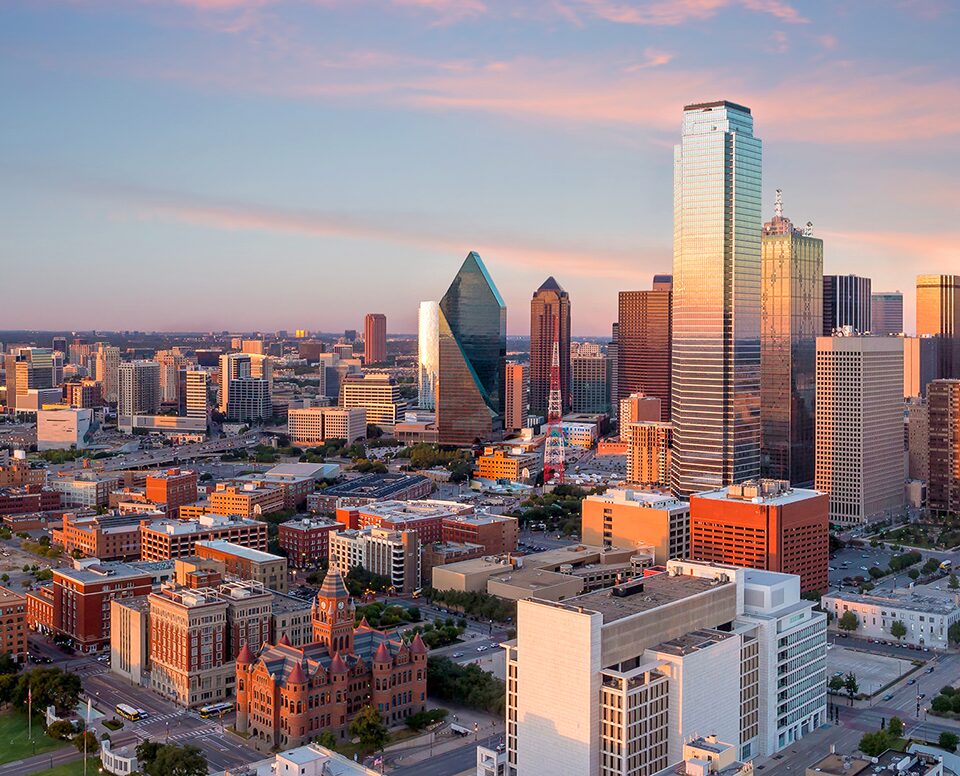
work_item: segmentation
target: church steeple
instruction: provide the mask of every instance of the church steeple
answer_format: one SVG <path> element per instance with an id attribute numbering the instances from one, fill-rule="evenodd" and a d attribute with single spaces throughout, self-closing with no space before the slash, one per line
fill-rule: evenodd
<path id="1" fill-rule="evenodd" d="M 326 645 L 328 652 L 332 655 L 340 653 L 353 654 L 353 644 L 355 610 L 342 576 L 337 567 L 331 567 L 328 571 L 313 606 L 312 612 L 313 640 Z"/>

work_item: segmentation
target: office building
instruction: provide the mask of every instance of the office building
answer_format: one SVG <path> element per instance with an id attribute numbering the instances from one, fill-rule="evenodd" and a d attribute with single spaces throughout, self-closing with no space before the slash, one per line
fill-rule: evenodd
<path id="1" fill-rule="evenodd" d="M 918 275 L 916 283 L 916 336 L 930 335 L 939 339 L 939 361 L 938 378 L 960 378 L 960 275 Z"/>
<path id="2" fill-rule="evenodd" d="M 344 576 L 353 568 L 360 566 L 367 571 L 390 579 L 390 583 L 396 590 L 408 595 L 420 587 L 420 545 L 416 531 L 398 531 L 370 526 L 360 529 L 349 529 L 328 535 L 329 568 L 337 568 Z"/>
<path id="3" fill-rule="evenodd" d="M 921 398 L 926 396 L 927 386 L 933 380 L 938 379 L 940 366 L 939 358 L 940 354 L 940 349 L 944 342 L 941 338 L 929 335 L 919 337 L 906 336 L 902 337 L 904 352 L 904 398 Z"/>
<path id="4" fill-rule="evenodd" d="M 163 561 L 195 555 L 195 542 L 222 539 L 246 547 L 266 551 L 268 540 L 267 523 L 255 520 L 211 514 L 207 514 L 191 520 L 158 519 L 142 521 L 140 529 L 141 561 Z"/>
<path id="5" fill-rule="evenodd" d="M 166 404 L 177 403 L 179 398 L 178 385 L 180 371 L 187 365 L 188 359 L 180 347 L 167 350 L 158 350 L 155 354 L 154 359 L 159 365 L 160 369 L 159 376 L 160 380 L 161 402 Z"/>
<path id="6" fill-rule="evenodd" d="M 823 315 L 822 336 L 830 336 L 835 332 L 848 328 L 855 334 L 866 334 L 872 331 L 872 308 L 871 279 L 854 275 L 823 275 Z"/>
<path id="7" fill-rule="evenodd" d="M 690 504 L 670 495 L 651 491 L 627 489 L 611 489 L 602 494 L 589 495 L 582 501 L 582 524 L 581 537 L 584 544 L 620 548 L 651 547 L 655 553 L 654 563 L 661 565 L 672 559 L 690 557 Z"/>
<path id="8" fill-rule="evenodd" d="M 364 361 L 365 365 L 386 363 L 386 316 L 381 313 L 369 313 L 365 316 L 364 327 Z"/>
<path id="9" fill-rule="evenodd" d="M 252 473 L 231 478 L 224 483 L 242 488 L 250 485 L 259 489 L 280 489 L 282 496 L 283 509 L 296 509 L 302 506 L 315 489 L 316 483 L 322 480 L 336 478 L 339 473 L 339 466 L 335 464 L 282 464 L 262 473 Z"/>
<path id="10" fill-rule="evenodd" d="M 504 429 L 508 432 L 518 431 L 526 426 L 529 403 L 529 368 L 527 364 L 507 363 L 505 367 L 505 375 L 504 390 L 505 394 Z"/>
<path id="11" fill-rule="evenodd" d="M 108 504 L 109 495 L 119 484 L 120 480 L 117 475 L 99 474 L 95 472 L 85 471 L 73 475 L 62 472 L 49 480 L 48 484 L 50 488 L 61 493 L 63 507 L 87 507 L 95 509 Z"/>
<path id="12" fill-rule="evenodd" d="M 487 446 L 477 460 L 477 467 L 476 474 L 477 478 L 487 480 L 505 480 L 521 483 L 534 483 L 542 470 L 542 462 L 541 455 L 537 453 L 526 452 L 521 449 L 502 446 Z"/>
<path id="13" fill-rule="evenodd" d="M 455 502 L 424 499 L 411 501 L 401 500 L 391 500 L 374 502 L 365 505 L 338 509 L 336 518 L 343 527 L 351 529 L 362 529 L 370 526 L 390 529 L 396 531 L 412 531 L 416 533 L 421 544 L 442 541 L 444 520 L 450 517 L 473 513 L 473 507 Z"/>
<path id="14" fill-rule="evenodd" d="M 54 489 L 46 486 L 28 485 L 16 488 L 0 488 L 0 515 L 12 515 L 51 511 L 57 509 L 61 506 L 61 494 Z"/>
<path id="15" fill-rule="evenodd" d="M 315 516 L 287 521 L 278 525 L 278 543 L 285 553 L 291 566 L 299 569 L 316 567 L 329 556 L 329 535 L 343 529 L 343 524 L 333 519 Z"/>
<path id="16" fill-rule="evenodd" d="M 225 572 L 241 579 L 258 583 L 268 590 L 286 593 L 288 589 L 288 565 L 287 558 L 223 540 L 204 540 L 195 543 L 194 548 L 197 558 L 210 559 L 223 563 Z"/>
<path id="17" fill-rule="evenodd" d="M 366 411 L 366 422 L 389 429 L 402 419 L 406 406 L 406 400 L 402 397 L 400 386 L 391 375 L 379 373 L 367 373 L 358 375 L 347 375 L 340 385 L 339 405 L 345 409 L 362 408 Z"/>
<path id="18" fill-rule="evenodd" d="M 155 415 L 159 413 L 161 400 L 160 385 L 160 365 L 153 361 L 138 360 L 120 363 L 118 370 L 117 409 L 119 419 L 145 415 Z"/>
<path id="19" fill-rule="evenodd" d="M 929 457 L 928 506 L 933 514 L 947 516 L 960 514 L 960 379 L 947 380 L 937 380 L 930 383 L 927 402 L 929 441 L 928 453 Z"/>
<path id="20" fill-rule="evenodd" d="M 669 491 L 671 484 L 673 432 L 672 424 L 655 422 L 628 423 L 621 432 L 621 438 L 626 444 L 627 450 L 626 454 L 627 462 L 626 481 L 630 484 L 646 488 Z"/>
<path id="21" fill-rule="evenodd" d="M 474 514 L 452 514 L 444 516 L 442 520 L 442 533 L 441 540 L 446 543 L 480 545 L 488 555 L 498 555 L 515 552 L 519 541 L 519 523 L 516 517 L 483 513 Z"/>
<path id="22" fill-rule="evenodd" d="M 6 404 L 11 409 L 20 409 L 20 397 L 26 397 L 31 389 L 41 390 L 53 388 L 53 350 L 46 348 L 20 347 L 5 356 Z"/>
<path id="23" fill-rule="evenodd" d="M 42 486 L 46 484 L 47 476 L 46 469 L 41 467 L 33 468 L 27 460 L 14 458 L 15 459 L 4 460 L 0 465 L 0 487 L 21 486 L 31 485 Z"/>
<path id="24" fill-rule="evenodd" d="M 871 296 L 871 321 L 872 325 L 871 332 L 877 336 L 887 336 L 903 334 L 904 329 L 903 322 L 903 294 L 899 291 L 893 292 L 873 292 Z"/>
<path id="25" fill-rule="evenodd" d="M 761 470 L 764 477 L 787 480 L 798 485 L 812 484 L 814 477 L 814 452 L 816 352 L 816 339 L 822 330 L 823 280 L 823 241 L 806 234 L 783 215 L 781 195 L 778 189 L 774 218 L 763 226 L 761 269 Z"/>
<path id="26" fill-rule="evenodd" d="M 907 400 L 907 440 L 908 462 L 908 479 L 921 481 L 925 483 L 929 481 L 930 470 L 929 466 L 930 436 L 929 415 L 927 403 L 921 399 Z"/>
<path id="27" fill-rule="evenodd" d="M 439 379 L 437 389 L 437 427 L 440 444 L 471 445 L 478 439 L 484 441 L 502 435 L 504 404 L 503 384 L 506 349 L 506 306 L 479 255 L 471 250 L 440 303 L 439 326 Z"/>
<path id="28" fill-rule="evenodd" d="M 753 135 L 753 118 L 748 108 L 724 101 L 685 106 L 681 144 L 675 148 L 674 225 L 671 416 L 674 425 L 673 490 L 681 496 L 758 476 L 760 461 L 760 342 L 761 140 Z"/>
<path id="29" fill-rule="evenodd" d="M 618 338 L 619 322 L 614 322 L 611 326 L 611 338 L 607 346 L 607 352 L 611 362 L 610 395 L 610 401 L 611 407 L 617 406 L 620 400 L 619 387 L 619 367 Z"/>
<path id="30" fill-rule="evenodd" d="M 901 337 L 835 336 L 817 338 L 815 489 L 830 496 L 830 521 L 842 524 L 860 523 L 875 515 L 901 507 L 904 503 L 903 344 Z"/>
<path id="31" fill-rule="evenodd" d="M 634 393 L 620 400 L 619 407 L 618 423 L 622 433 L 628 424 L 641 422 L 660 422 L 662 417 L 662 402 L 659 398 L 638 393 Z"/>
<path id="32" fill-rule="evenodd" d="M 332 514 L 339 506 L 358 506 L 376 501 L 424 498 L 432 492 L 433 484 L 430 479 L 421 475 L 396 472 L 384 474 L 369 474 L 334 485 L 324 490 L 310 495 L 308 499 L 308 508 L 312 511 Z"/>
<path id="33" fill-rule="evenodd" d="M 145 495 L 147 500 L 155 504 L 164 506 L 167 516 L 177 517 L 181 506 L 195 502 L 198 495 L 198 477 L 196 471 L 172 468 L 164 471 L 148 473 L 145 482 Z"/>
<path id="34" fill-rule="evenodd" d="M 653 420 L 670 421 L 671 404 L 672 347 L 671 343 L 673 319 L 672 312 L 673 284 L 671 275 L 654 275 L 652 290 L 639 291 L 621 291 L 618 296 L 618 321 L 616 325 L 616 337 L 617 401 L 637 393 L 660 399 L 661 416 Z"/>
<path id="35" fill-rule="evenodd" d="M 102 561 L 120 560 L 125 561 L 135 561 L 140 559 L 140 529 L 141 515 L 120 515 L 112 514 L 96 515 L 68 512 L 63 515 L 61 526 L 52 530 L 51 534 L 52 542 L 62 547 L 65 554 L 98 559 Z"/>
<path id="36" fill-rule="evenodd" d="M 247 645 L 236 658 L 236 730 L 260 751 L 304 745 L 325 731 L 331 731 L 338 741 L 349 740 L 349 723 L 362 706 L 369 704 L 379 711 L 386 725 L 398 724 L 411 714 L 426 710 L 426 648 L 418 634 L 409 644 L 389 638 L 363 624 L 355 625 L 355 610 L 340 573 L 331 566 L 315 600 L 312 612 L 313 636 L 311 643 L 296 647 L 281 638 L 274 646 L 268 643 L 257 653 Z"/>
<path id="37" fill-rule="evenodd" d="M 555 341 L 559 346 L 561 412 L 568 412 L 571 406 L 570 297 L 551 275 L 534 293 L 531 301 L 530 346 L 530 365 L 529 370 L 530 392 L 530 412 L 541 417 L 547 417 L 550 388 L 553 347 Z"/>
<path id="38" fill-rule="evenodd" d="M 571 388 L 571 406 L 573 412 L 594 413 L 604 413 L 610 411 L 609 397 L 610 393 L 609 383 L 610 369 L 610 361 L 596 343 L 573 343 L 570 348 Z"/>
<path id="39" fill-rule="evenodd" d="M 147 685 L 149 677 L 149 603 L 146 595 L 113 599 L 110 603 L 110 666 L 111 672 L 119 675 L 135 685 Z"/>
<path id="40" fill-rule="evenodd" d="M 37 451 L 57 449 L 82 449 L 88 446 L 88 441 L 94 429 L 94 409 L 84 409 L 59 406 L 55 408 L 37 410 Z"/>
<path id="41" fill-rule="evenodd" d="M 195 367 L 178 370 L 178 415 L 185 417 L 208 419 L 208 397 L 209 373 Z"/>
<path id="42" fill-rule="evenodd" d="M 349 444 L 359 439 L 366 439 L 367 419 L 366 409 L 362 407 L 349 408 L 331 407 L 310 407 L 288 410 L 288 433 L 291 440 L 291 444 L 302 447 L 323 445 L 327 440 L 342 439 Z"/>
<path id="43" fill-rule="evenodd" d="M 242 486 L 228 485 L 224 483 L 218 483 L 215 490 L 208 494 L 207 501 L 211 512 L 215 514 L 236 516 L 251 519 L 284 509 L 284 492 L 278 487 L 259 487 L 253 483 L 248 483 Z"/>
<path id="44" fill-rule="evenodd" d="M 690 498 L 690 559 L 799 575 L 801 592 L 826 590 L 828 558 L 828 496 L 812 490 L 793 488 L 786 481 L 758 480 L 729 486 L 725 489 L 694 494 Z"/>
<path id="45" fill-rule="evenodd" d="M 220 397 L 219 410 L 231 420 L 260 420 L 272 416 L 272 363 L 268 356 L 246 352 L 242 353 L 227 353 L 220 356 Z"/>
<path id="46" fill-rule="evenodd" d="M 240 349 L 242 353 L 256 355 L 265 355 L 264 343 L 263 339 L 258 338 L 250 339 L 243 338 L 240 343 Z"/>
<path id="47" fill-rule="evenodd" d="M 507 644 L 506 772 L 512 776 L 532 776 L 545 773 L 574 773 L 586 776 L 655 773 L 683 759 L 683 747 L 704 729 L 735 746 L 740 760 L 772 755 L 826 722 L 826 615 L 812 611 L 814 603 L 801 600 L 798 577 L 770 572 L 671 560 L 665 572 L 556 603 L 522 599 L 517 606 L 517 638 Z"/>
<path id="48" fill-rule="evenodd" d="M 66 382 L 62 386 L 64 402 L 71 407 L 92 409 L 103 406 L 102 388 L 100 383 L 87 377 L 77 380 Z"/>
<path id="49" fill-rule="evenodd" d="M 356 339 L 356 332 L 352 330 L 348 332 L 354 336 L 344 338 L 350 341 L 345 341 L 342 339 L 333 346 L 333 353 L 342 359 L 352 359 L 354 356 L 354 349 L 353 344 Z"/>
<path id="50" fill-rule="evenodd" d="M 26 663 L 28 651 L 27 640 L 26 609 L 26 597 L 5 587 L 0 587 L 0 621 L 4 626 L 0 633 L 0 654 L 7 654 L 17 663 L 22 664 Z"/>
<path id="51" fill-rule="evenodd" d="M 424 301 L 419 304 L 418 319 L 418 406 L 423 409 L 436 410 L 436 390 L 439 374 L 439 305 L 436 301 Z"/>
<path id="52" fill-rule="evenodd" d="M 102 343 L 97 343 L 96 350 L 92 352 L 94 372 L 94 376 L 101 385 L 104 400 L 109 403 L 115 403 L 119 401 L 119 380 L 120 352 L 119 348 Z M 81 363 L 79 360 L 73 363 Z"/>

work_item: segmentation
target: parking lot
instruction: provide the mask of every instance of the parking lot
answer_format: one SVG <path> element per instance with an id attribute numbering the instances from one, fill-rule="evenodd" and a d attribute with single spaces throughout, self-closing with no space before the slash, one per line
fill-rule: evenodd
<path id="1" fill-rule="evenodd" d="M 836 553 L 834 558 L 829 561 L 829 581 L 831 589 L 839 586 L 844 578 L 860 576 L 869 579 L 869 569 L 873 567 L 886 569 L 894 553 L 887 549 L 875 549 L 868 546 L 860 548 L 854 547 L 842 549 Z"/>
<path id="2" fill-rule="evenodd" d="M 834 642 L 827 651 L 827 665 L 828 679 L 835 675 L 845 676 L 852 672 L 857 678 L 861 693 L 870 694 L 875 693 L 885 686 L 914 669 L 913 663 L 908 659 L 870 653 L 849 649 Z"/>

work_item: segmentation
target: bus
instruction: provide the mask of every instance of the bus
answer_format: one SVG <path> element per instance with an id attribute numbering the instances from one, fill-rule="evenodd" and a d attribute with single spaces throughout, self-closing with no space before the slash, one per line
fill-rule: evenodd
<path id="1" fill-rule="evenodd" d="M 115 709 L 116 714 L 130 721 L 136 721 L 142 719 L 144 715 L 142 714 L 140 710 L 126 704 L 121 703 L 116 706 Z"/>
<path id="2" fill-rule="evenodd" d="M 235 704 L 231 702 L 222 702 L 200 707 L 198 712 L 202 718 L 219 717 L 234 710 Z"/>
<path id="3" fill-rule="evenodd" d="M 944 560 L 939 564 L 939 569 L 946 572 L 950 571 L 952 567 L 952 561 L 948 560 Z"/>

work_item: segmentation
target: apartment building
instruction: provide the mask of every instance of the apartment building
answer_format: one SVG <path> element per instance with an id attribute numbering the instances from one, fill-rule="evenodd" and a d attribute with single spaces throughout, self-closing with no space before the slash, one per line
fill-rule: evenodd
<path id="1" fill-rule="evenodd" d="M 222 539 L 242 546 L 265 551 L 268 543 L 268 528 L 266 523 L 233 516 L 207 514 L 192 520 L 174 520 L 170 519 L 144 520 L 141 524 L 141 561 L 156 561 L 169 560 L 194 555 L 196 542 Z"/>
<path id="2" fill-rule="evenodd" d="M 590 776 L 655 773 L 683 759 L 683 746 L 703 730 L 711 730 L 718 739 L 733 744 L 741 760 L 774 754 L 826 721 L 826 617 L 801 598 L 797 576 L 725 566 L 671 560 L 666 572 L 554 603 L 532 599 L 518 602 L 517 639 L 507 643 L 506 771 L 513 776 L 549 773 L 575 773 Z"/>
<path id="3" fill-rule="evenodd" d="M 284 509 L 284 491 L 278 487 L 258 487 L 255 483 L 249 482 L 240 487 L 228 485 L 224 483 L 218 483 L 215 491 L 208 494 L 207 501 L 212 512 L 217 514 L 228 515 L 235 515 L 245 518 L 251 519 L 259 515 L 280 511 Z"/>
<path id="4" fill-rule="evenodd" d="M 341 439 L 349 443 L 366 438 L 367 410 L 363 407 L 344 408 L 340 407 L 309 407 L 298 409 L 289 409 L 288 414 L 288 434 L 293 445 L 304 447 L 323 445 L 327 440 Z"/>
<path id="5" fill-rule="evenodd" d="M 343 524 L 335 520 L 322 517 L 311 517 L 283 522 L 278 527 L 278 543 L 286 554 L 290 566 L 299 569 L 318 566 L 320 559 L 326 559 L 329 554 L 329 535 L 343 529 Z"/>
<path id="6" fill-rule="evenodd" d="M 399 531 L 369 526 L 362 529 L 350 529 L 329 535 L 329 567 L 338 569 L 344 576 L 353 568 L 358 566 L 372 573 L 389 578 L 392 586 L 406 595 L 420 587 L 421 570 L 420 563 L 420 544 L 415 531 Z"/>
<path id="7" fill-rule="evenodd" d="M 667 490 L 670 486 L 672 459 L 673 427 L 671 423 L 649 422 L 627 423 L 621 427 L 621 437 L 627 444 L 627 467 L 626 478 L 628 483 L 645 487 Z"/>
<path id="8" fill-rule="evenodd" d="M 661 565 L 671 559 L 688 557 L 690 550 L 690 503 L 664 493 L 629 489 L 611 489 L 604 493 L 587 496 L 582 503 L 582 522 L 581 537 L 584 544 L 618 548 L 652 547 L 655 554 L 655 563 Z"/>
<path id="9" fill-rule="evenodd" d="M 172 517 L 178 517 L 180 505 L 196 502 L 198 493 L 198 477 L 196 472 L 177 468 L 172 468 L 162 472 L 152 472 L 147 476 L 145 484 L 145 494 L 147 500 L 156 504 L 165 506 L 167 514 Z"/>
<path id="10" fill-rule="evenodd" d="M 241 579 L 255 582 L 270 590 L 286 593 L 288 589 L 288 563 L 287 558 L 236 544 L 225 540 L 197 541 L 194 546 L 197 557 L 216 560 L 223 563 L 226 572 Z"/>

